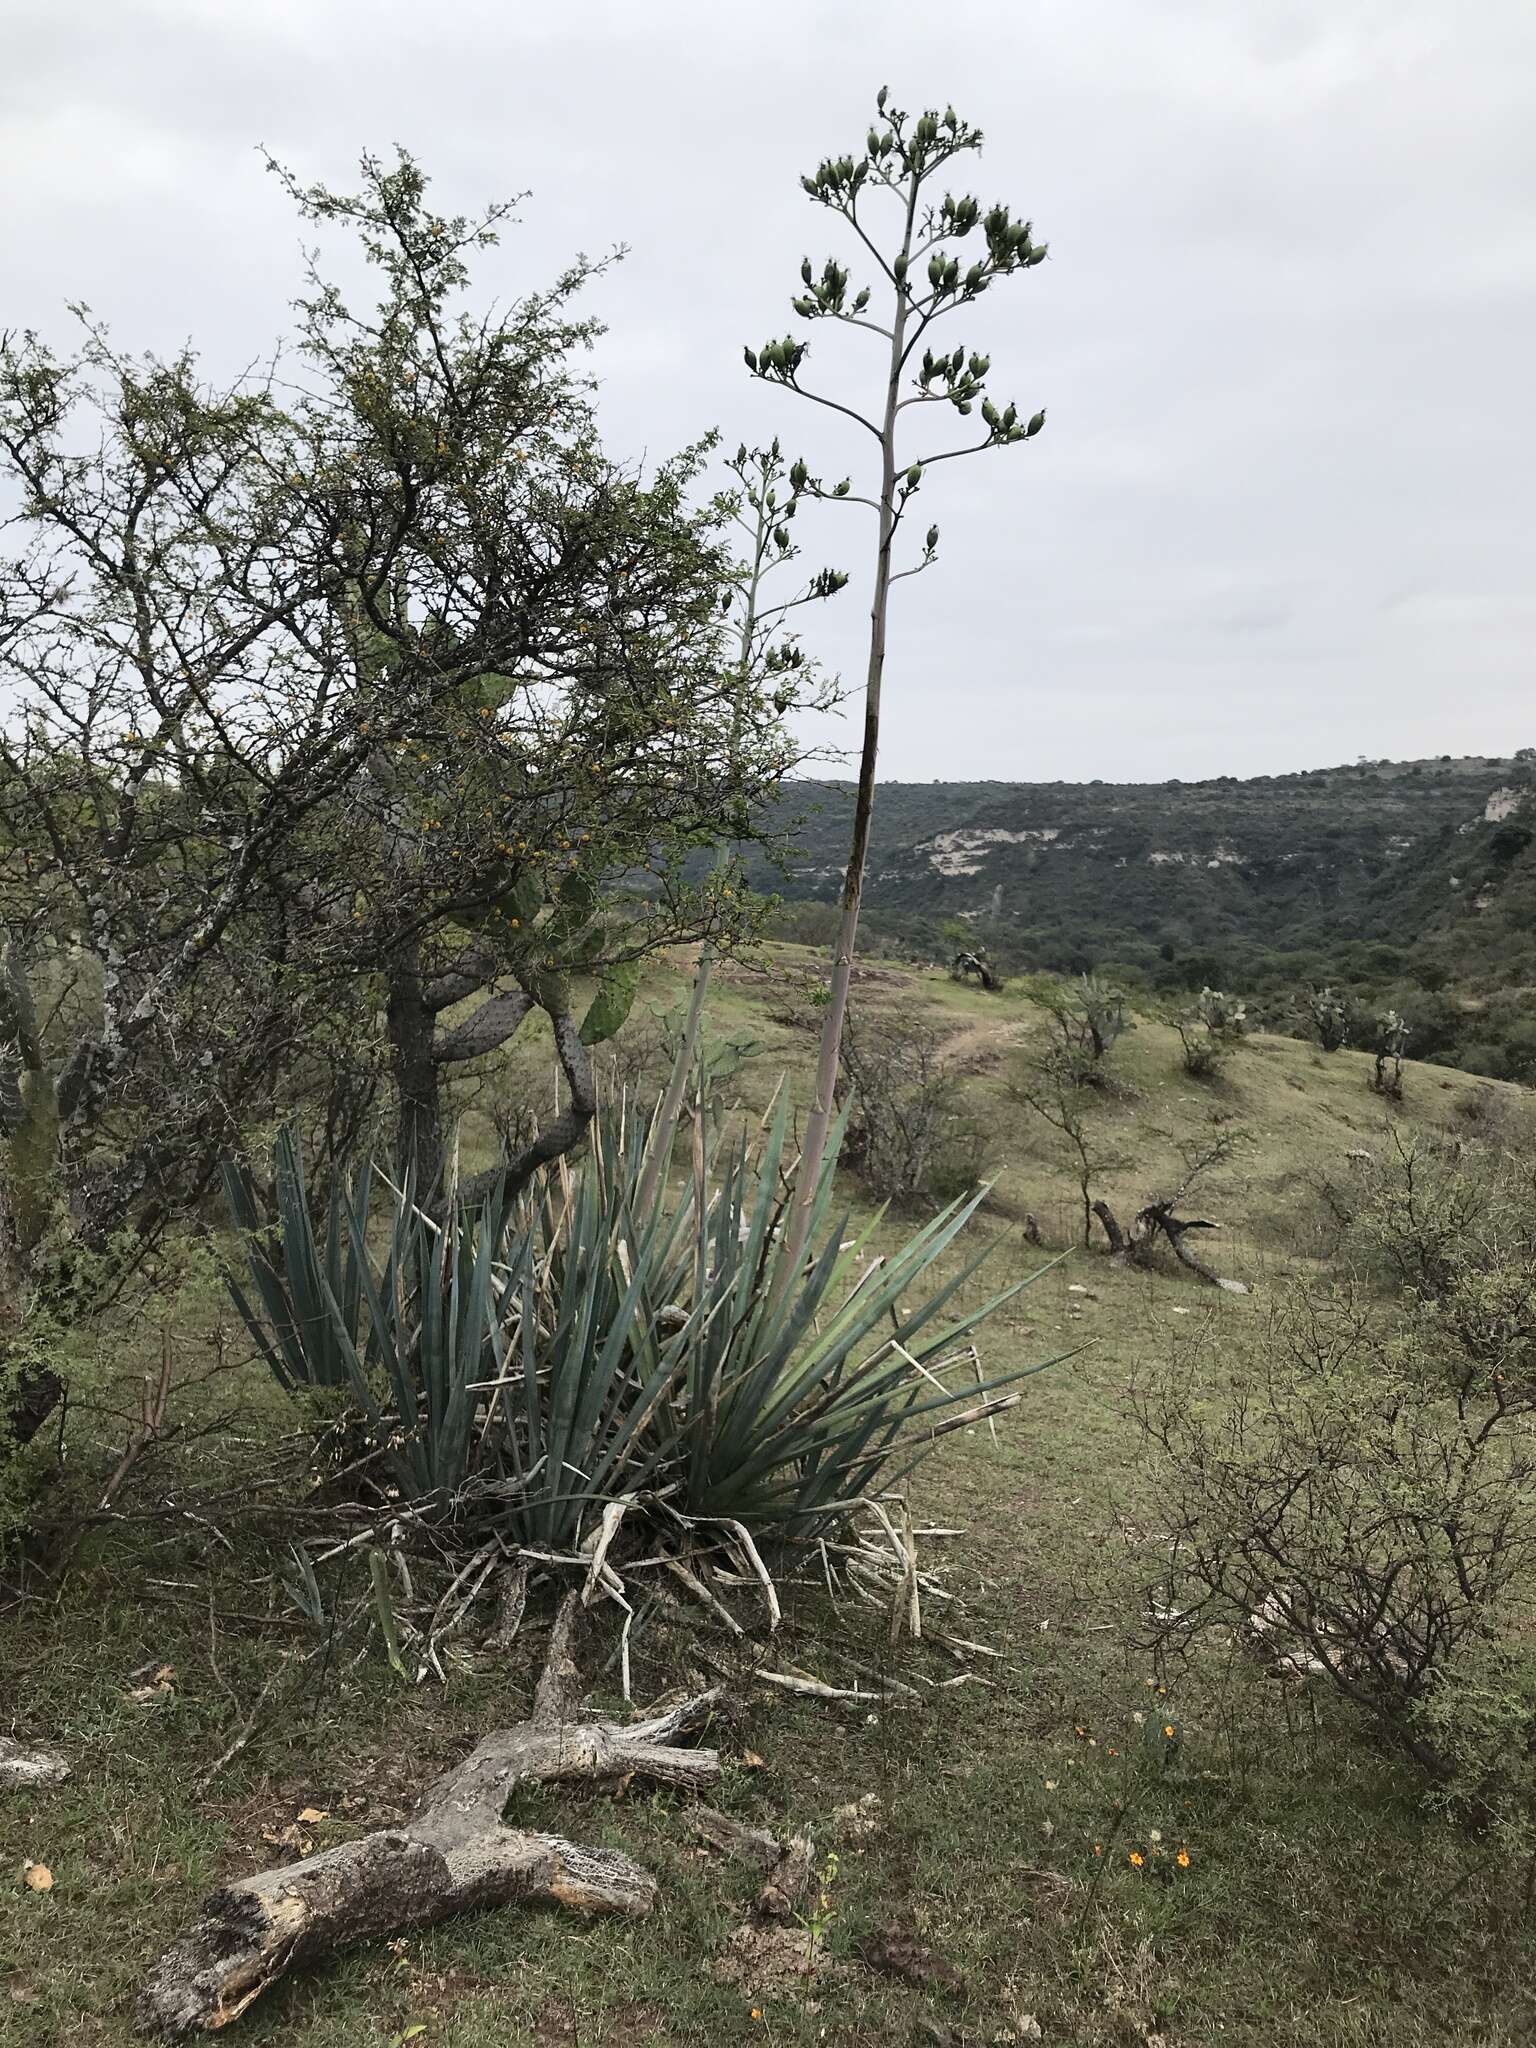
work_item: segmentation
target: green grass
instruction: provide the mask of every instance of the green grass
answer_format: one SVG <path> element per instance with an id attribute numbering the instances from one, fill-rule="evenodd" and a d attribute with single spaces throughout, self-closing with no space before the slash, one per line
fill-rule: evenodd
<path id="1" fill-rule="evenodd" d="M 584 1839 L 623 1845 L 661 1879 L 661 1905 L 649 1921 L 620 1925 L 515 1909 L 467 1919 L 300 1974 L 251 2009 L 231 2038 L 312 2048 L 639 2044 L 998 2042 L 1033 2015 L 1046 2042 L 1117 2048 L 1146 2044 L 1515 2044 L 1536 2035 L 1536 1937 L 1523 1911 L 1526 1874 L 1491 1843 L 1426 1812 L 1413 1777 L 1377 1753 L 1331 1704 L 1283 1690 L 1236 1656 L 1158 1668 L 1138 1642 L 1143 1589 L 1158 1576 L 1157 1514 L 1127 1398 L 1136 1373 L 1180 1344 L 1191 1368 L 1219 1376 L 1286 1273 L 1313 1267 L 1308 1175 L 1347 1172 L 1347 1151 L 1383 1143 L 1385 1118 L 1356 1055 L 1318 1056 L 1290 1040 L 1253 1040 L 1214 1090 L 1181 1075 L 1171 1033 L 1143 1024 L 1115 1059 L 1129 1092 L 1095 1111 L 1111 1201 L 1129 1207 L 1172 1164 L 1172 1138 L 1219 1105 L 1251 1140 L 1204 1201 L 1231 1229 L 1213 1257 L 1258 1283 L 1251 1299 L 1220 1296 L 1179 1273 L 1147 1279 L 1080 1256 L 1057 1268 L 981 1333 L 987 1362 L 1081 1346 L 1070 1362 L 1028 1382 L 1018 1411 L 942 1446 L 912 1488 L 919 1511 L 967 1532 L 926 1549 L 955 1599 L 926 1618 L 1007 1653 L 973 1665 L 994 1684 L 927 1688 L 961 1668 L 930 1644 L 887 1649 L 883 1618 L 809 1583 L 789 1589 L 783 1638 L 767 1653 L 839 1681 L 858 1662 L 918 1685 L 921 1705 L 885 1710 L 805 1703 L 749 1687 L 719 1803 L 782 1832 L 808 1821 L 837 1856 L 824 1967 L 805 1985 L 729 1981 L 719 1957 L 751 1894 L 750 1878 L 695 1848 L 672 1795 L 545 1792 L 515 1810 Z M 260 1522 L 128 1521 L 90 1539 L 58 1589 L 36 1575 L 0 1623 L 7 1728 L 58 1744 L 76 1773 L 54 1793 L 0 1797 L 0 2042 L 114 2048 L 133 2040 L 131 2000 L 148 1962 L 213 1883 L 280 1858 L 275 1842 L 308 1806 L 330 1817 L 303 1830 L 318 1846 L 401 1815 L 432 1774 L 527 1705 L 540 1632 L 511 1665 L 450 1665 L 447 1687 L 402 1685 L 378 1652 L 316 1672 L 200 1798 L 191 1789 L 300 1632 L 278 1600 L 268 1627 L 265 1577 L 297 1525 L 272 1514 Z M 1072 1193 L 1056 1142 L 1006 1102 L 1002 1084 L 1027 1008 L 930 979 L 865 985 L 866 998 L 924 1004 L 978 1042 L 999 1157 L 996 1278 L 1031 1257 L 1006 1219 L 1026 1207 L 1070 1234 Z M 810 1039 L 765 1019 L 797 959 L 785 948 L 769 981 L 734 975 L 722 987 L 714 1028 L 753 1027 L 768 1045 L 738 1091 L 757 1107 L 786 1059 L 803 1071 Z M 954 1988 L 898 1979 L 859 1960 L 865 1936 L 896 1921 L 947 1963 Z M 1472 1083 L 1411 1066 L 1404 1125 L 1452 1118 Z M 677 1682 L 691 1646 L 649 1631 L 638 1642 L 636 1693 Z M 880 1831 L 840 1840 L 832 1815 L 866 1792 L 880 1797 Z M 127 1701 L 127 1674 L 154 1658 L 176 1669 L 158 1704 Z M 273 1402 L 251 1369 L 252 1433 L 272 1429 Z M 55 1885 L 41 1896 L 18 1881 L 24 1858 L 49 1864 Z M 731 1662 L 724 1638 L 700 1634 L 697 1646 Z"/>

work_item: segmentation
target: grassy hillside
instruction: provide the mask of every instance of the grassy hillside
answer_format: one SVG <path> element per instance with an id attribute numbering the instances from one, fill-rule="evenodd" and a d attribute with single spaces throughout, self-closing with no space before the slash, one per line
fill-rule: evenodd
<path id="1" fill-rule="evenodd" d="M 1247 1135 L 1239 1155 L 1202 1198 L 1225 1227 L 1211 1257 L 1256 1291 L 1226 1296 L 1179 1271 L 1139 1275 L 1073 1251 L 982 1330 L 983 1364 L 1069 1355 L 1025 1384 L 1017 1411 L 946 1442 L 911 1487 L 923 1541 L 949 1599 L 927 1601 L 927 1626 L 1001 1654 L 888 1643 L 884 1619 L 810 1574 L 789 1589 L 781 1635 L 762 1644 L 658 1622 L 636 1632 L 636 1695 L 662 1691 L 693 1667 L 734 1672 L 744 1716 L 719 1734 L 732 1762 L 719 1803 L 771 1829 L 813 1824 L 822 1861 L 827 1961 L 806 1977 L 795 1932 L 772 1959 L 730 1945 L 755 1879 L 700 1852 L 671 1796 L 546 1791 L 521 1809 L 535 1823 L 630 1849 L 660 1876 L 663 1905 L 651 1920 L 578 1926 L 565 1917 L 507 1910 L 401 1938 L 291 1979 L 235 2025 L 231 2040 L 319 2048 L 813 2044 L 1053 2042 L 1078 2048 L 1515 2045 L 1536 2031 L 1536 1939 L 1519 1906 L 1522 1877 L 1478 1838 L 1426 1812 L 1417 1783 L 1321 1701 L 1275 1684 L 1243 1656 L 1161 1665 L 1144 1648 L 1143 1595 L 1162 1567 L 1130 1394 L 1140 1372 L 1173 1356 L 1217 1391 L 1290 1274 L 1319 1274 L 1328 1246 L 1312 1184 L 1400 1134 L 1524 1114 L 1524 1093 L 1410 1063 L 1404 1107 L 1388 1117 L 1357 1054 L 1319 1055 L 1289 1038 L 1252 1038 L 1214 1089 L 1187 1080 L 1168 1029 L 1145 1021 L 1116 1051 L 1122 1090 L 1094 1111 L 1111 1200 L 1128 1207 L 1169 1173 L 1178 1137 L 1219 1117 Z M 505 1660 L 466 1648 L 442 1687 L 402 1685 L 376 1652 L 253 1719 L 250 1739 L 200 1795 L 193 1780 L 250 1717 L 295 1619 L 266 1576 L 302 1522 L 231 1512 L 195 1523 L 124 1518 L 93 1535 L 58 1595 L 13 1602 L 3 1624 L 8 1718 L 66 1750 L 76 1774 L 58 1793 L 0 1802 L 6 1866 L 46 1862 L 53 1890 L 0 1887 L 0 2041 L 128 2048 L 131 1994 L 149 1956 L 216 1879 L 384 1821 L 478 1733 L 524 1708 L 539 1641 Z M 977 1226 L 997 1247 L 977 1289 L 1042 1262 L 1016 1224 L 1027 1208 L 1058 1247 L 1074 1237 L 1073 1194 L 1058 1141 L 1008 1097 L 1008 1067 L 1034 1026 L 1027 1005 L 876 964 L 855 987 L 865 1011 L 922 1012 L 964 1058 L 996 1151 L 997 1198 Z M 761 1108 L 784 1070 L 803 1095 L 811 1050 L 795 994 L 818 960 L 787 946 L 726 975 L 711 1031 L 750 1050 L 727 1092 L 746 1114 Z M 759 1661 L 848 1687 L 880 1672 L 911 1689 L 888 1704 L 798 1701 L 748 1678 Z M 250 1443 L 288 1425 L 254 1366 L 222 1385 Z M 679 988 L 673 971 L 653 974 L 615 1089 L 635 1079 L 652 1025 Z M 1148 1732 L 1178 1728 L 1177 1767 L 1153 1768 Z M 146 1662 L 173 1674 L 145 1701 L 130 1696 Z M 242 1455 L 227 1443 L 188 1451 L 200 1471 Z M 548 1066 L 529 1045 L 520 1068 L 542 1090 Z M 867 1828 L 839 1811 L 873 1794 Z M 487 1131 L 470 1116 L 466 1154 Z"/>

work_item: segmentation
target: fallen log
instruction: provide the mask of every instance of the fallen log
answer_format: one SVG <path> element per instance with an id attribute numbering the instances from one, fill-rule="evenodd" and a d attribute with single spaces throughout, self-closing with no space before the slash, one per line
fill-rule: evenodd
<path id="1" fill-rule="evenodd" d="M 1153 1202 L 1138 1212 L 1131 1233 L 1124 1230 L 1106 1201 L 1099 1199 L 1090 1206 L 1103 1227 L 1111 1257 L 1123 1263 L 1145 1266 L 1160 1240 L 1166 1242 L 1179 1262 L 1204 1280 L 1226 1292 L 1243 1295 L 1249 1291 L 1245 1283 L 1221 1275 L 1192 1252 L 1184 1240 L 1188 1232 L 1219 1230 L 1220 1224 L 1206 1219 L 1182 1219 L 1173 1215 L 1170 1202 Z"/>
<path id="2" fill-rule="evenodd" d="M 625 1725 L 576 1717 L 571 1703 L 577 1674 L 571 1644 L 580 1594 L 570 1594 L 561 1606 L 529 1720 L 486 1736 L 462 1762 L 432 1784 L 407 1822 L 225 1886 L 205 1900 L 196 1920 L 154 1965 L 140 1998 L 139 2020 L 146 2030 L 176 2035 L 224 2027 L 289 1970 L 351 1945 L 489 1906 L 544 1899 L 579 1912 L 646 1914 L 654 1903 L 656 1885 L 649 1873 L 621 1853 L 582 1846 L 558 1836 L 506 1827 L 502 1817 L 510 1796 L 522 1785 L 643 1777 L 695 1790 L 720 1776 L 718 1753 L 675 1746 L 707 1725 L 723 1696 L 718 1690 L 703 1693 L 639 1722 Z"/>

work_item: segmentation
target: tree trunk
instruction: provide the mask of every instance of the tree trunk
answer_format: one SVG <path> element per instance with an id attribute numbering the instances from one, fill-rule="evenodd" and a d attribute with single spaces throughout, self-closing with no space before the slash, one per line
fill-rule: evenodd
<path id="1" fill-rule="evenodd" d="M 414 944 L 390 960 L 388 972 L 387 1025 L 397 1099 L 396 1168 L 403 1174 L 407 1161 L 414 1159 L 417 1196 L 424 1201 L 439 1184 L 443 1166 L 444 1142 L 440 1069 L 433 1053 L 437 1014 L 428 1005 L 418 950 Z"/>
<path id="2" fill-rule="evenodd" d="M 1099 1199 L 1091 1203 L 1092 1214 L 1098 1217 L 1108 1240 L 1111 1257 L 1123 1257 L 1127 1255 L 1128 1248 L 1124 1233 L 1106 1201 Z"/>
<path id="3" fill-rule="evenodd" d="M 720 1776 L 718 1753 L 673 1746 L 708 1724 L 721 1696 L 711 1691 L 631 1726 L 571 1718 L 571 1636 L 579 1610 L 579 1594 L 571 1593 L 560 1609 L 530 1719 L 484 1737 L 464 1761 L 433 1784 L 404 1826 L 378 1831 L 288 1865 L 224 1886 L 205 1901 L 198 1918 L 153 1967 L 139 2003 L 144 2028 L 176 2035 L 224 2027 L 285 1972 L 352 1944 L 439 1921 L 461 1912 L 526 1900 L 546 1900 L 580 1912 L 649 1913 L 657 1890 L 651 1875 L 620 1852 L 588 1848 L 553 1835 L 507 1828 L 501 1814 L 520 1785 L 643 1777 L 696 1790 Z"/>
<path id="4" fill-rule="evenodd" d="M 6 1392 L 0 1412 L 0 1460 L 29 1443 L 40 1431 L 63 1397 L 64 1384 L 57 1374 L 43 1368 L 31 1367 L 23 1370 Z"/>

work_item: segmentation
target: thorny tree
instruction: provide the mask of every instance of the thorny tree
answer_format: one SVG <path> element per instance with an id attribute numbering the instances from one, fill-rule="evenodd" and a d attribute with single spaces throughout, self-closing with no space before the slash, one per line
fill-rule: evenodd
<path id="1" fill-rule="evenodd" d="M 746 353 L 747 369 L 849 419 L 877 444 L 877 475 L 869 493 L 856 493 L 848 479 L 828 488 L 796 466 L 794 484 L 816 496 L 858 504 L 876 514 L 876 540 L 862 746 L 853 830 L 812 1104 L 808 1115 L 788 1241 L 797 1256 L 805 1247 L 814 1193 L 835 1110 L 835 1090 L 873 809 L 890 594 L 894 583 L 927 567 L 937 556 L 938 528 L 930 525 L 915 561 L 898 570 L 894 545 L 933 464 L 1031 439 L 1045 425 L 1043 411 L 1022 420 L 1011 403 L 1000 410 L 986 393 L 989 358 L 960 346 L 936 354 L 929 339 L 937 323 L 970 306 L 997 280 L 1040 264 L 1047 247 L 1001 203 L 985 210 L 977 198 L 938 192 L 953 160 L 982 146 L 982 133 L 949 109 L 911 116 L 890 106 L 884 87 L 862 153 L 827 159 L 802 182 L 810 199 L 847 223 L 874 268 L 877 283 L 853 288 L 848 270 L 829 256 L 818 274 L 808 257 L 802 264 L 803 293 L 793 300 L 794 312 L 807 321 L 831 320 L 871 333 L 884 345 L 885 365 L 873 416 L 800 381 L 809 346 L 788 336 Z M 966 418 L 979 408 L 985 433 L 966 445 L 917 451 L 903 446 L 908 413 L 926 414 L 937 405 Z M 881 208 L 892 218 L 889 228 L 874 219 Z"/>
<path id="2" fill-rule="evenodd" d="M 405 157 L 390 168 L 367 158 L 359 197 L 288 187 L 308 218 L 351 229 L 383 286 L 366 318 L 313 273 L 294 348 L 266 372 L 214 389 L 190 352 L 168 361 L 128 357 L 82 312 L 83 344 L 66 359 L 29 333 L 0 341 L 0 466 L 11 511 L 0 577 L 0 922 L 0 1109 L 9 1228 L 24 1269 L 55 1217 L 90 1244 L 185 1212 L 210 1182 L 218 1155 L 308 1069 L 341 1097 L 322 1116 L 342 1150 L 372 1097 L 376 1012 L 403 1116 L 428 1168 L 441 1141 L 441 1074 L 500 1043 L 531 1008 L 547 1011 L 571 1086 L 567 1116 L 531 1141 L 519 1174 L 581 1135 L 592 1093 L 570 976 L 607 977 L 585 1026 L 591 1038 L 621 1022 L 635 960 L 660 937 L 713 929 L 726 898 L 717 881 L 690 893 L 679 878 L 688 846 L 733 831 L 791 761 L 771 689 L 740 681 L 723 640 L 717 515 L 689 509 L 696 453 L 637 479 L 602 456 L 579 358 L 595 330 L 571 311 L 590 264 L 509 309 L 478 318 L 460 305 L 472 255 L 493 241 L 504 206 L 472 222 L 431 213 L 421 172 Z M 469 1016 L 445 1025 L 447 1007 L 479 996 Z M 614 907 L 616 876 L 643 883 Z"/>

